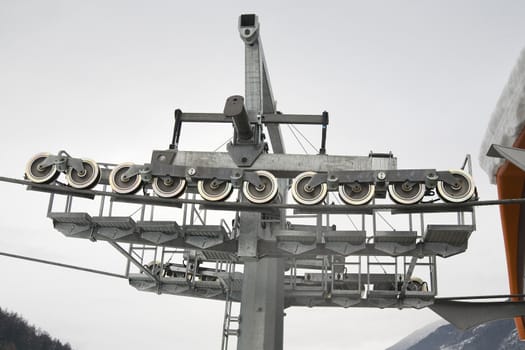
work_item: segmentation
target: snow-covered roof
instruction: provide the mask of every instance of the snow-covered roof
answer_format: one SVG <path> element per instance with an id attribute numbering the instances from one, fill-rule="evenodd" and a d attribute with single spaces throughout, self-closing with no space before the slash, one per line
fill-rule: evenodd
<path id="1" fill-rule="evenodd" d="M 505 146 L 512 146 L 518 136 L 522 131 L 525 124 L 525 48 L 521 53 L 517 63 L 511 73 L 509 80 L 504 89 L 493 112 L 490 120 L 481 146 L 479 158 L 480 164 L 489 176 L 491 183 L 495 183 L 495 177 L 498 170 L 504 161 L 503 159 L 487 157 L 486 154 L 491 144 L 497 144 Z"/>

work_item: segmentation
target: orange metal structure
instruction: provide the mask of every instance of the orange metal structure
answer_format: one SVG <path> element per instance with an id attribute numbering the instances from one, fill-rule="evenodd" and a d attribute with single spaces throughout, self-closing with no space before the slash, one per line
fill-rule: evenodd
<path id="1" fill-rule="evenodd" d="M 524 288 L 523 282 L 524 278 L 525 248 L 525 205 L 517 204 L 500 206 L 501 218 L 507 262 L 510 291 L 511 294 L 523 294 Z M 521 198 L 525 196 L 525 172 L 508 161 L 506 161 L 498 170 L 496 176 L 499 199 Z M 525 317 L 515 317 L 515 323 L 521 340 L 525 340 Z M 515 141 L 513 147 L 525 149 L 525 128 Z M 514 298 L 515 302 L 521 298 Z"/>

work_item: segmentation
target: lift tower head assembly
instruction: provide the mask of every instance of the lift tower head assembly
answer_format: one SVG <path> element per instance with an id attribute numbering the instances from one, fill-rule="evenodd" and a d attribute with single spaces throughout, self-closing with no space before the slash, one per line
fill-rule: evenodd
<path id="1" fill-rule="evenodd" d="M 226 302 L 222 348 L 227 349 L 232 337 L 237 337 L 237 349 L 282 349 L 284 309 L 290 307 L 317 307 L 432 308 L 439 313 L 436 267 L 438 257 L 445 258 L 464 252 L 476 227 L 474 207 L 479 203 L 471 171 L 470 157 L 456 170 L 420 169 L 397 169 L 397 159 L 389 152 L 359 156 L 327 154 L 326 143 L 329 118 L 327 112 L 307 115 L 282 113 L 277 111 L 262 45 L 259 20 L 255 14 L 246 14 L 239 17 L 239 32 L 245 48 L 245 96 L 227 96 L 223 111 L 218 113 L 190 113 L 176 109 L 173 136 L 168 148 L 153 151 L 149 163 L 110 164 L 74 157 L 62 150 L 56 154 L 40 153 L 30 159 L 25 170 L 26 180 L 16 180 L 34 190 L 50 193 L 48 216 L 57 230 L 67 236 L 107 242 L 127 259 L 126 274 L 130 285 L 142 291 L 222 300 Z M 224 152 L 187 151 L 179 147 L 182 130 L 185 123 L 225 123 L 233 125 L 233 135 Z M 298 125 L 320 126 L 320 144 L 313 154 L 287 154 L 281 130 L 283 124 L 296 131 Z M 76 208 L 87 202 L 98 203 L 95 212 L 72 210 L 74 199 Z M 65 174 L 65 182 L 57 179 Z M 471 326 L 472 320 L 461 325 Z"/>

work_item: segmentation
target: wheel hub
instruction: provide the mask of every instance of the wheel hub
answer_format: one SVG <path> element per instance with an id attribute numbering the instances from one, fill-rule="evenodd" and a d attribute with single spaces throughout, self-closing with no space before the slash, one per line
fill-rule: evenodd
<path id="1" fill-rule="evenodd" d="M 351 191 L 355 193 L 359 193 L 363 190 L 361 185 L 359 184 L 353 184 L 351 187 Z"/>
<path id="2" fill-rule="evenodd" d="M 406 182 L 402 184 L 401 189 L 406 192 L 408 192 L 412 191 L 413 187 L 414 186 L 407 182 Z"/>

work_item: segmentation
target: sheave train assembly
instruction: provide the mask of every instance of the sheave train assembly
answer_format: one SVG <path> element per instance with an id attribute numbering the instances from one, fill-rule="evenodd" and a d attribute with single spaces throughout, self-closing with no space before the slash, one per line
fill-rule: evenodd
<path id="1" fill-rule="evenodd" d="M 188 187 L 196 187 L 199 194 L 204 200 L 214 202 L 227 200 L 234 188 L 241 190 L 245 199 L 254 204 L 265 204 L 273 201 L 282 202 L 278 194 L 278 177 L 291 182 L 290 191 L 295 201 L 302 205 L 316 205 L 324 201 L 329 191 L 337 191 L 341 199 L 348 205 L 366 205 L 376 197 L 384 198 L 387 191 L 392 200 L 399 204 L 409 205 L 419 203 L 426 196 L 433 195 L 435 189 L 443 201 L 457 203 L 471 200 L 475 193 L 475 187 L 471 176 L 462 169 L 439 171 L 433 169 L 396 169 L 396 159 L 390 154 L 371 154 L 367 157 L 331 156 L 325 154 L 323 146 L 319 155 L 276 155 L 268 153 L 268 144 L 264 142 L 263 123 L 321 123 L 325 132 L 329 117 L 326 112 L 318 116 L 290 116 L 279 114 L 250 116 L 246 111 L 243 96 L 233 96 L 227 99 L 224 114 L 212 115 L 183 114 L 179 109 L 175 114 L 175 141 L 168 150 L 154 151 L 150 163 L 142 165 L 124 163 L 112 168 L 107 178 L 102 177 L 99 165 L 91 160 L 70 157 L 65 151 L 55 155 L 39 153 L 29 161 L 24 174 L 33 183 L 50 183 L 56 180 L 60 173 L 64 173 L 69 186 L 78 189 L 91 189 L 100 182 L 109 181 L 112 190 L 118 194 L 131 195 L 136 193 L 142 188 L 151 188 L 157 197 L 176 198 L 182 195 Z M 208 152 L 190 152 L 178 151 L 176 142 L 180 133 L 182 121 L 232 122 L 234 127 L 233 141 L 228 146 L 228 153 Z M 378 170 L 369 170 L 375 163 L 383 165 Z"/>

